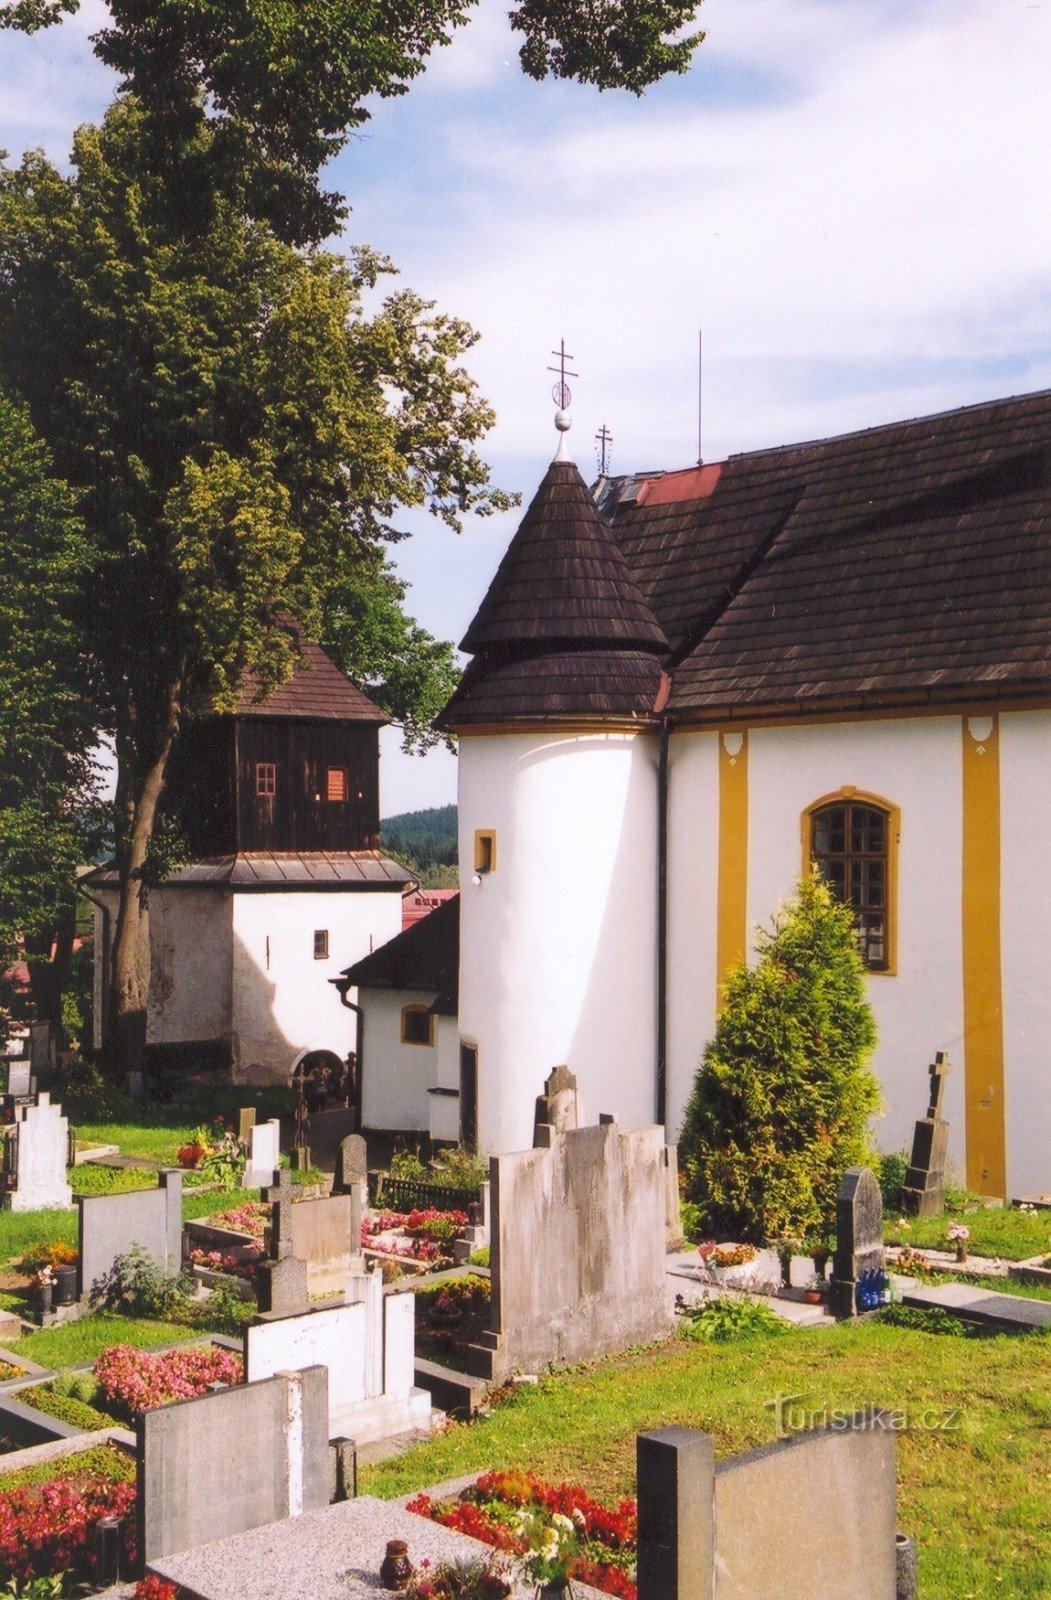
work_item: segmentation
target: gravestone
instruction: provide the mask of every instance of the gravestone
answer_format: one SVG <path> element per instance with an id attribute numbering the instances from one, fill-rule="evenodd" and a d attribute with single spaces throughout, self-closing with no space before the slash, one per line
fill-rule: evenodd
<path id="1" fill-rule="evenodd" d="M 35 1082 L 32 1063 L 27 1059 L 10 1059 L 7 1068 L 7 1095 L 24 1099 L 35 1096 Z"/>
<path id="2" fill-rule="evenodd" d="M 173 1169 L 160 1172 L 157 1189 L 93 1196 L 78 1196 L 79 1232 L 77 1279 L 78 1296 L 89 1293 L 96 1281 L 110 1272 L 117 1257 L 125 1254 L 135 1245 L 140 1246 L 162 1272 L 172 1277 L 180 1271 L 182 1251 L 182 1171 Z"/>
<path id="3" fill-rule="evenodd" d="M 13 1134 L 17 1141 L 14 1187 L 4 1195 L 4 1206 L 11 1211 L 20 1212 L 51 1207 L 69 1207 L 72 1203 L 72 1191 L 66 1177 L 69 1154 L 69 1125 L 58 1104 L 51 1104 L 49 1094 L 42 1092 L 35 1103 L 16 1107 Z"/>
<path id="4" fill-rule="evenodd" d="M 515 1371 L 536 1372 L 549 1364 L 585 1361 L 667 1336 L 674 1322 L 666 1284 L 667 1174 L 663 1128 L 621 1130 L 612 1117 L 601 1117 L 598 1127 L 570 1128 L 560 1134 L 549 1124 L 537 1125 L 538 1148 L 494 1157 L 490 1162 L 492 1299 L 491 1328 L 484 1342 L 467 1353 L 484 1375 L 500 1379 Z"/>
<path id="5" fill-rule="evenodd" d="M 271 1218 L 268 1259 L 258 1267 L 256 1277 L 259 1312 L 288 1315 L 305 1310 L 308 1303 L 307 1264 L 292 1254 L 292 1180 L 287 1168 L 272 1171 L 270 1185 L 262 1189 L 262 1199 L 271 1203 Z"/>
<path id="6" fill-rule="evenodd" d="M 871 1271 L 884 1272 L 886 1262 L 883 1238 L 883 1215 L 882 1198 L 878 1183 L 869 1168 L 857 1167 L 848 1170 L 843 1178 L 837 1198 L 836 1242 L 829 1299 L 831 1314 L 841 1318 L 857 1315 L 857 1287 L 863 1274 Z"/>
<path id="7" fill-rule="evenodd" d="M 906 1214 L 922 1218 L 939 1215 L 944 1211 L 944 1197 L 949 1125 L 941 1113 L 945 1079 L 952 1068 L 944 1052 L 938 1052 L 928 1070 L 931 1078 L 930 1101 L 926 1117 L 916 1121 L 910 1165 L 905 1176 L 902 1193 L 902 1207 Z"/>
<path id="8" fill-rule="evenodd" d="M 829 1426 L 793 1435 L 743 1455 L 715 1462 L 712 1437 L 686 1428 L 662 1428 L 637 1439 L 638 1546 L 637 1571 L 639 1600 L 766 1600 L 782 1594 L 794 1600 L 896 1600 L 895 1480 L 895 1436 L 890 1416 L 870 1411 Z"/>
<path id="9" fill-rule="evenodd" d="M 329 1371 L 329 1437 L 350 1437 L 360 1444 L 430 1427 L 431 1397 L 414 1385 L 414 1329 L 415 1299 L 412 1293 L 384 1295 L 380 1270 L 352 1275 L 347 1284 L 348 1304 L 311 1310 L 293 1317 L 260 1316 L 244 1333 L 245 1372 L 248 1383 L 284 1370 L 323 1364 Z"/>
<path id="10" fill-rule="evenodd" d="M 259 1188 L 269 1184 L 280 1161 L 280 1123 L 277 1118 L 261 1124 L 252 1123 L 248 1129 L 249 1154 L 243 1179 L 243 1186 L 250 1189 Z"/>
<path id="11" fill-rule="evenodd" d="M 318 1295 L 343 1292 L 348 1273 L 361 1268 L 360 1219 L 355 1230 L 353 1222 L 354 1198 L 350 1195 L 335 1195 L 296 1202 L 291 1208 L 291 1255 L 306 1264 L 310 1294 Z"/>
<path id="12" fill-rule="evenodd" d="M 256 1107 L 240 1107 L 238 1115 L 238 1136 L 241 1143 L 245 1145 L 249 1143 L 252 1130 L 256 1123 Z"/>
<path id="13" fill-rule="evenodd" d="M 235 1534 L 281 1521 L 329 1504 L 327 1370 L 314 1366 L 147 1410 L 138 1417 L 138 1548 L 145 1563 Z"/>
<path id="14" fill-rule="evenodd" d="M 368 1205 L 368 1176 L 366 1140 L 359 1134 L 350 1134 L 341 1140 L 338 1148 L 332 1196 L 349 1196 L 351 1204 L 350 1223 L 351 1246 L 356 1266 L 361 1266 L 361 1227 Z"/>
<path id="15" fill-rule="evenodd" d="M 583 1115 L 576 1076 L 565 1065 L 554 1068 L 545 1083 L 543 1092 L 536 1100 L 533 1143 L 536 1148 L 542 1141 L 539 1130 L 543 1127 L 550 1127 L 559 1134 L 583 1125 Z"/>

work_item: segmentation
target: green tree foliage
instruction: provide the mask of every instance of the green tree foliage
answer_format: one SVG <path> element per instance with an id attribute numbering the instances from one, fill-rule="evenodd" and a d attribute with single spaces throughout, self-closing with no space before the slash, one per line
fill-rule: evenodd
<path id="1" fill-rule="evenodd" d="M 89 753 L 93 743 L 93 707 L 72 610 L 92 554 L 69 488 L 57 478 L 48 452 L 34 432 L 26 409 L 0 394 L 0 686 L 0 968 L 22 944 L 41 984 L 55 933 L 73 917 L 71 885 L 83 852 L 79 809 L 91 800 L 96 775 Z"/>
<path id="2" fill-rule="evenodd" d="M 148 973 L 145 894 L 167 761 L 185 705 L 199 698 L 221 709 L 233 701 L 246 666 L 268 687 L 288 676 L 296 645 L 274 616 L 286 609 L 315 637 L 331 636 L 339 654 L 410 728 L 421 728 L 452 676 L 451 653 L 400 614 L 401 589 L 383 554 L 401 508 L 423 506 L 455 529 L 463 513 L 506 506 L 473 447 L 493 420 L 458 358 L 475 342 L 471 328 L 402 290 L 371 306 L 391 264 L 364 249 L 346 258 L 290 247 L 248 214 L 243 192 L 211 166 L 212 132 L 201 124 L 183 150 L 180 200 L 150 166 L 143 109 L 127 99 L 112 106 L 102 127 L 80 129 L 68 178 L 36 152 L 0 175 L 0 375 L 25 400 L 63 475 L 77 490 L 93 558 L 83 587 L 84 613 L 103 725 L 113 734 L 117 756 L 117 859 L 122 885 L 114 952 L 115 1022 L 134 1016 L 142 1029 Z"/>
<path id="3" fill-rule="evenodd" d="M 448 43 L 455 28 L 465 24 L 476 0 L 109 0 L 110 25 L 93 36 L 95 52 L 152 115 L 142 131 L 149 144 L 149 159 L 158 171 L 169 168 L 171 154 L 206 117 L 213 130 L 210 161 L 248 176 L 246 199 L 254 215 L 267 218 L 284 239 L 315 244 L 335 229 L 347 213 L 341 195 L 320 191 L 316 175 L 370 114 L 368 99 L 404 94 L 434 49 Z M 577 0 L 519 0 L 510 13 L 513 27 L 526 34 L 520 57 L 528 75 L 571 77 L 605 88 L 626 87 L 637 93 L 668 72 L 684 72 L 703 33 L 676 36 L 697 9 L 694 0 L 604 0 L 584 6 Z M 6 0 L 0 9 L 0 25 L 33 32 L 78 9 L 78 0 Z"/>
<path id="4" fill-rule="evenodd" d="M 417 875 L 424 888 L 456 887 L 458 876 L 457 808 L 454 804 L 391 816 L 381 821 L 381 841 L 383 848 L 392 852 Z"/>
<path id="5" fill-rule="evenodd" d="M 800 882 L 796 896 L 761 937 L 756 965 L 737 968 L 729 978 L 715 1037 L 707 1046 L 686 1113 L 679 1148 L 692 1199 L 699 1205 L 707 1231 L 759 1243 L 828 1234 L 834 1224 L 836 1195 L 843 1171 L 868 1159 L 867 1126 L 881 1099 L 868 1059 L 877 1039 L 851 914 L 816 873 Z"/>

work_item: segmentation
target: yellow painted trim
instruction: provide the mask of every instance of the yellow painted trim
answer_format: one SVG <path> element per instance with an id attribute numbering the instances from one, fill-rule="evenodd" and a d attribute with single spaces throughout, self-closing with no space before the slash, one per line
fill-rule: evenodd
<path id="1" fill-rule="evenodd" d="M 400 1042 L 406 1045 L 418 1047 L 434 1047 L 434 1016 L 426 1005 L 416 1004 L 410 1004 L 403 1007 L 401 1011 Z M 408 1039 L 405 1035 L 405 1023 L 408 1013 L 424 1014 L 428 1021 L 428 1038 L 424 1040 Z"/>
<path id="2" fill-rule="evenodd" d="M 812 710 L 783 708 L 767 711 L 745 707 L 735 714 L 732 708 L 720 708 L 708 716 L 692 715 L 688 712 L 676 713 L 673 720 L 672 734 L 709 733 L 715 729 L 740 728 L 760 729 L 922 718 L 956 718 L 960 716 L 989 716 L 995 713 L 1025 712 L 1051 709 L 1051 699 L 1045 693 L 983 700 L 962 697 L 943 701 L 933 700 L 920 704 L 887 702 L 877 707 L 862 707 L 850 702 Z"/>
<path id="3" fill-rule="evenodd" d="M 723 1004 L 723 988 L 731 970 L 747 958 L 748 797 L 748 738 L 746 730 L 733 730 L 719 732 L 719 811 L 716 963 L 719 1007 Z"/>
<path id="4" fill-rule="evenodd" d="M 560 721 L 553 717 L 548 720 L 453 726 L 449 730 L 461 739 L 512 734 L 528 734 L 601 736 L 605 734 L 657 736 L 659 724 L 658 718 L 632 719 L 597 719 L 592 722 L 578 720 Z"/>
<path id="5" fill-rule="evenodd" d="M 898 975 L 898 858 L 901 828 L 901 809 L 885 797 L 847 785 L 812 802 L 801 815 L 802 871 L 804 876 L 809 873 L 812 863 L 812 815 L 828 805 L 848 801 L 871 806 L 887 814 L 887 966 L 883 969 L 866 969 L 867 976 L 876 979 Z"/>
<path id="6" fill-rule="evenodd" d="M 497 840 L 496 831 L 492 829 L 476 829 L 474 835 L 474 872 L 480 874 L 496 871 L 497 859 Z"/>
<path id="7" fill-rule="evenodd" d="M 963 811 L 962 915 L 965 1110 L 967 1186 L 976 1193 L 1002 1199 L 1006 1194 L 1006 1158 L 1000 916 L 1001 892 L 1000 784 L 999 720 L 996 713 L 962 718 L 962 789 Z"/>

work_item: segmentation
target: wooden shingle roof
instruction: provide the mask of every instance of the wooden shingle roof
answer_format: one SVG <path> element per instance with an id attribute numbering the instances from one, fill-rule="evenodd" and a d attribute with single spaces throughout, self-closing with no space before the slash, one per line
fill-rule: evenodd
<path id="1" fill-rule="evenodd" d="M 459 960 L 460 898 L 457 894 L 368 955 L 344 970 L 338 984 L 345 990 L 354 985 L 365 988 L 435 992 L 451 1001 L 455 1013 L 458 990 Z"/>
<path id="2" fill-rule="evenodd" d="M 386 713 L 366 696 L 334 663 L 320 645 L 307 638 L 301 627 L 286 613 L 277 619 L 294 637 L 298 648 L 299 660 L 290 678 L 263 698 L 259 698 L 259 681 L 250 673 L 243 674 L 241 693 L 234 712 L 239 716 L 296 718 L 349 721 L 381 725 L 390 721 Z"/>
<path id="3" fill-rule="evenodd" d="M 610 527 L 601 517 L 574 463 L 557 460 L 551 464 L 461 645 L 476 657 L 442 717 L 445 726 L 577 716 L 591 718 L 649 716 L 660 681 L 659 659 L 667 653 L 667 642 Z"/>

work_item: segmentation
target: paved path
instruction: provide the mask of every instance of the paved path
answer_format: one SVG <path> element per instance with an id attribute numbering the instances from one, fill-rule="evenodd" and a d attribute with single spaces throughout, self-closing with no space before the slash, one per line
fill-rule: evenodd
<path id="1" fill-rule="evenodd" d="M 902 1304 L 922 1309 L 936 1307 L 946 1310 L 964 1320 L 998 1331 L 1025 1331 L 1051 1327 L 1051 1301 L 1041 1301 L 1018 1296 L 990 1293 L 984 1287 L 961 1284 L 950 1284 L 933 1287 L 910 1286 L 902 1295 Z"/>

